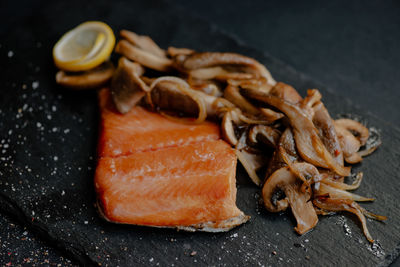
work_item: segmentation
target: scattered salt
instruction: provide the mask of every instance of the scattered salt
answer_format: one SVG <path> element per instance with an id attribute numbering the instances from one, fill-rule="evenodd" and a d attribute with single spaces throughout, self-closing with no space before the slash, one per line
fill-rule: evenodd
<path id="1" fill-rule="evenodd" d="M 32 81 L 32 89 L 34 89 L 34 90 L 38 88 L 39 86 L 39 82 L 38 81 L 34 81 L 33 83 Z"/>

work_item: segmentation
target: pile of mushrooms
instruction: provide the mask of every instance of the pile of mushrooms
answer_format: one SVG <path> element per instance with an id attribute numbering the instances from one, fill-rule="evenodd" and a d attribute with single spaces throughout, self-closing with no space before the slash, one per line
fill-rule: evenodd
<path id="1" fill-rule="evenodd" d="M 380 144 L 379 138 L 370 139 L 370 131 L 361 122 L 345 118 L 333 120 L 321 100 L 322 96 L 317 89 L 309 90 L 304 98 L 291 86 L 281 82 L 276 82 L 266 68 L 254 59 L 234 53 L 200 52 L 185 48 L 169 47 L 166 51 L 160 48 L 151 38 L 124 30 L 120 32 L 121 39 L 117 44 L 115 50 L 121 56 L 111 81 L 111 92 L 117 111 L 125 113 L 135 106 L 140 104 L 169 118 L 187 123 L 200 123 L 207 119 L 220 122 L 223 138 L 235 148 L 239 160 L 254 183 L 262 188 L 262 195 L 265 207 L 269 212 L 280 212 L 290 208 L 297 221 L 296 232 L 302 235 L 314 228 L 318 221 L 318 216 L 340 211 L 347 211 L 355 214 L 361 222 L 364 234 L 369 242 L 373 240 L 367 228 L 365 216 L 378 220 L 385 220 L 386 217 L 373 214 L 361 207 L 357 202 L 375 200 L 349 192 L 359 187 L 363 176 L 362 172 L 352 175 L 350 165 L 361 162 L 364 157 L 372 153 Z M 344 182 L 345 177 L 355 178 L 351 185 Z"/>

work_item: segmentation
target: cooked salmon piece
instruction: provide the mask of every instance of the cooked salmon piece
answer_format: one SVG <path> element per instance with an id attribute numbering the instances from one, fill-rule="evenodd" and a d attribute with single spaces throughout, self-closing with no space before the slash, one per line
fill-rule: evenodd
<path id="1" fill-rule="evenodd" d="M 209 140 L 216 140 L 220 138 L 219 127 L 215 123 L 207 122 L 200 124 L 186 124 L 166 119 L 162 115 L 148 111 L 142 107 L 136 107 L 126 114 L 119 114 L 114 107 L 108 90 L 101 90 L 100 95 L 101 122 L 100 129 L 100 137 L 98 150 L 99 156 L 109 156 L 113 157 L 123 155 L 128 155 L 140 151 L 155 150 L 167 147 L 172 147 Z"/>
<path id="2" fill-rule="evenodd" d="M 99 210 L 103 217 L 111 222 L 159 227 L 173 227 L 186 230 L 226 231 L 249 220 L 236 206 L 236 153 L 227 143 L 220 139 L 218 126 L 209 122 L 197 125 L 190 125 L 172 121 L 141 107 L 136 107 L 123 116 L 114 111 L 108 91 L 104 89 L 100 93 L 101 122 L 98 166 L 96 170 L 95 179 Z"/>

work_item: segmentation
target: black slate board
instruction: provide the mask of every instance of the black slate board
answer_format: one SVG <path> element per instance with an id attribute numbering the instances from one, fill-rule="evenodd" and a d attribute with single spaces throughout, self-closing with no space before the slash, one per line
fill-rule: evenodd
<path id="1" fill-rule="evenodd" d="M 0 251 L 0 263 L 4 266 L 19 266 L 26 265 L 37 266 L 41 264 L 44 264 L 52 266 L 57 266 L 58 263 L 62 266 L 79 266 L 73 264 L 69 259 L 65 258 L 61 252 L 56 250 L 44 242 L 33 233 L 28 230 L 27 227 L 23 227 L 12 218 L 4 214 L 0 214 L 0 229 L 3 231 L 0 237 L 0 242 L 1 246 Z"/>
<path id="2" fill-rule="evenodd" d="M 204 21 L 191 17 L 179 8 L 172 8 L 168 3 L 156 1 L 141 3 L 116 2 L 111 5 L 102 1 L 86 4 L 71 0 L 68 4 L 38 2 L 33 5 L 33 12 L 25 18 L 16 19 L 14 24 L 1 29 L 1 40 L 6 40 L 0 48 L 2 70 L 0 78 L 3 84 L 0 102 L 0 208 L 11 212 L 23 222 L 30 225 L 43 236 L 84 264 L 121 265 L 244 265 L 389 265 L 399 253 L 400 241 L 399 213 L 396 202 L 400 156 L 396 149 L 400 144 L 400 132 L 396 127 L 354 107 L 350 102 L 332 94 L 324 87 L 274 58 L 247 47 L 219 31 Z M 238 206 L 253 218 L 250 222 L 230 232 L 221 234 L 189 233 L 132 226 L 113 225 L 100 219 L 94 206 L 93 174 L 95 163 L 98 115 L 95 92 L 71 92 L 58 87 L 54 81 L 54 70 L 50 50 L 61 34 L 83 21 L 92 19 L 103 20 L 117 30 L 124 28 L 152 36 L 163 48 L 170 45 L 194 48 L 198 50 L 230 51 L 239 52 L 255 58 L 268 66 L 275 78 L 293 85 L 303 93 L 308 88 L 319 88 L 323 94 L 325 103 L 332 114 L 353 113 L 361 115 L 369 124 L 382 130 L 383 146 L 359 166 L 364 172 L 366 178 L 357 193 L 378 198 L 375 203 L 362 205 L 371 211 L 390 216 L 387 223 L 368 221 L 369 229 L 379 245 L 371 246 L 362 235 L 359 225 L 353 216 L 344 214 L 322 218 L 314 231 L 300 237 L 293 232 L 294 220 L 289 213 L 269 214 L 257 206 L 258 189 L 246 182 L 244 173 L 239 169 Z M 198 253 L 194 256 L 189 255 L 194 251 Z"/>

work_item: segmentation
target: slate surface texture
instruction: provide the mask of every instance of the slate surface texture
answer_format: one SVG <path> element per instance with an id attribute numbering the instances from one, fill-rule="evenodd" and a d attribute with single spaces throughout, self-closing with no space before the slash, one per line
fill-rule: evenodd
<path id="1" fill-rule="evenodd" d="M 67 3 L 37 1 L 25 3 L 26 9 L 8 18 L 8 24 L 0 30 L 1 42 L 0 53 L 2 70 L 0 77 L 2 84 L 0 103 L 0 209 L 12 213 L 15 218 L 79 263 L 89 265 L 127 266 L 132 265 L 172 265 L 177 266 L 200 265 L 310 265 L 314 266 L 353 265 L 371 266 L 378 265 L 389 265 L 399 253 L 400 239 L 400 214 L 397 203 L 400 163 L 400 131 L 392 124 L 357 108 L 349 101 L 333 94 L 329 89 L 267 54 L 246 46 L 201 19 L 194 18 L 184 10 L 161 1 L 149 1 L 137 3 L 115 2 L 111 7 L 107 1 L 98 1 L 86 3 L 71 0 Z M 323 100 L 333 116 L 345 113 L 360 114 L 368 124 L 381 130 L 383 145 L 355 169 L 364 171 L 365 179 L 357 193 L 377 198 L 375 203 L 363 204 L 369 211 L 389 216 L 387 223 L 368 221 L 370 232 L 378 242 L 372 246 L 366 241 L 355 218 L 347 213 L 321 218 L 315 230 L 303 236 L 296 235 L 293 229 L 294 220 L 290 213 L 269 214 L 258 206 L 259 190 L 248 182 L 242 170 L 238 171 L 238 206 L 253 218 L 250 222 L 227 233 L 217 234 L 180 232 L 132 226 L 113 225 L 100 219 L 94 206 L 93 174 L 96 162 L 98 115 L 95 92 L 74 92 L 58 87 L 54 80 L 55 71 L 50 52 L 53 45 L 64 32 L 85 20 L 103 20 L 116 31 L 123 28 L 150 35 L 162 48 L 169 45 L 188 47 L 201 51 L 234 51 L 256 58 L 270 69 L 276 79 L 294 85 L 303 95 L 307 88 L 319 88 L 323 95 Z"/>

